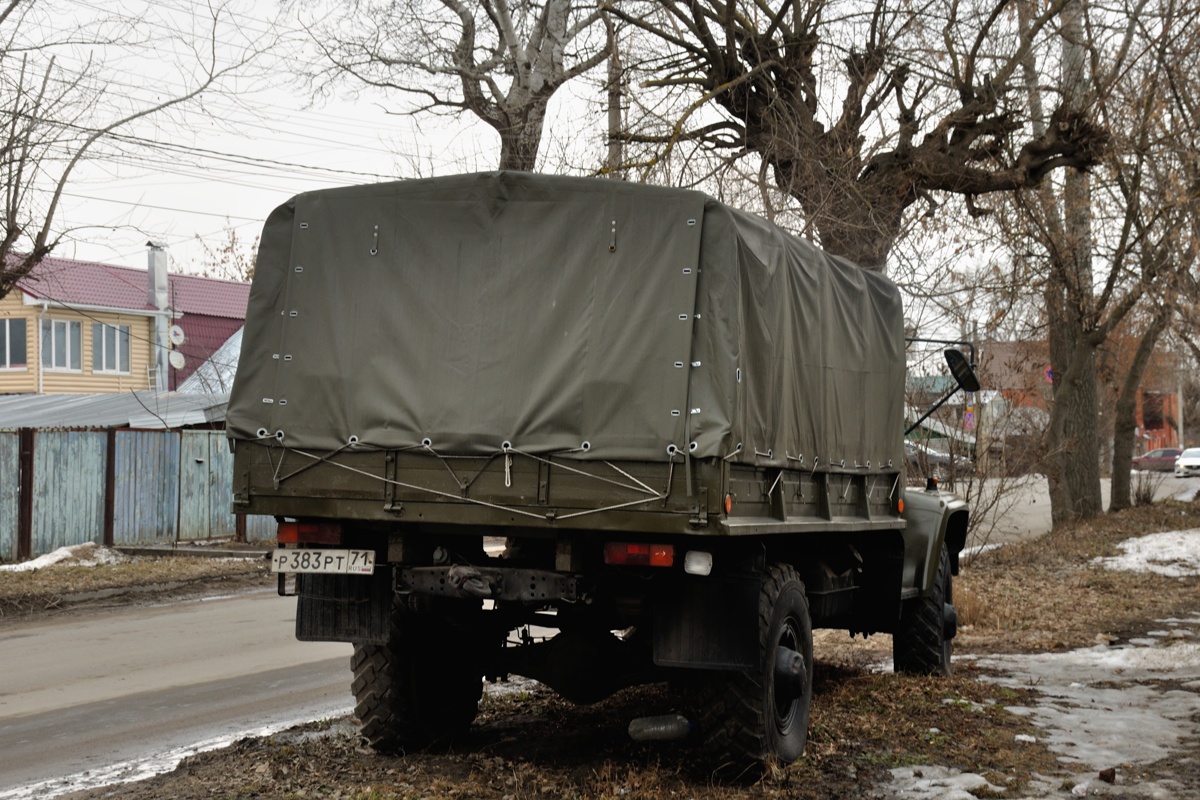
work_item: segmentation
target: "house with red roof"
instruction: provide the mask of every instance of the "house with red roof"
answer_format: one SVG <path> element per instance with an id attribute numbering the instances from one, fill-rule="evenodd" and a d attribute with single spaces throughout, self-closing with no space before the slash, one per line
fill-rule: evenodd
<path id="1" fill-rule="evenodd" d="M 174 390 L 243 326 L 250 284 L 167 272 L 165 249 L 150 245 L 148 270 L 51 257 L 46 259 L 6 297 L 0 300 L 0 394 L 80 394 L 127 392 L 133 390 Z"/>

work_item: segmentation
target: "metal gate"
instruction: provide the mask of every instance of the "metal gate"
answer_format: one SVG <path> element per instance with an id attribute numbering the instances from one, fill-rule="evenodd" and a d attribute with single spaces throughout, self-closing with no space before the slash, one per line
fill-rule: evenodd
<path id="1" fill-rule="evenodd" d="M 63 546 L 92 542 L 102 545 L 104 537 L 106 433 L 90 431 L 36 431 L 33 459 L 32 538 L 33 554 L 44 554 Z"/>
<path id="2" fill-rule="evenodd" d="M 179 477 L 179 519 L 178 536 L 180 540 L 233 536 L 236 532 L 236 516 L 230 512 L 232 501 L 232 458 L 224 432 L 218 431 L 182 431 Z"/>
<path id="3" fill-rule="evenodd" d="M 174 431 L 117 430 L 112 433 L 113 493 L 113 543 L 156 542 L 171 542 L 176 540 L 179 502 L 180 460 L 180 434 Z"/>

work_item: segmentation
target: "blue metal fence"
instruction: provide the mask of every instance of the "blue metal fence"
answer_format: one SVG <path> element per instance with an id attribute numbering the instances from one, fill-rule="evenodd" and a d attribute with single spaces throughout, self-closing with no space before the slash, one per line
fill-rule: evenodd
<path id="1" fill-rule="evenodd" d="M 177 537 L 180 493 L 180 438 L 174 431 L 147 431 L 119 430 L 114 432 L 114 475 L 113 538 L 115 543 L 174 541 Z"/>
<path id="2" fill-rule="evenodd" d="M 1 432 L 0 437 L 0 560 L 14 560 L 17 556 L 17 534 L 19 518 L 19 507 L 20 465 L 19 457 L 20 435 L 15 432 Z"/>
<path id="3" fill-rule="evenodd" d="M 103 543 L 104 532 L 106 433 L 89 431 L 40 431 L 36 434 L 33 458 L 32 545 L 34 554 L 47 553 L 60 547 L 88 542 Z"/>
<path id="4" fill-rule="evenodd" d="M 233 536 L 236 528 L 236 518 L 231 512 L 233 463 L 225 436 L 214 436 L 208 431 L 183 431 L 180 469 L 179 534 L 180 539 L 210 538 L 216 536 Z"/>
<path id="5" fill-rule="evenodd" d="M 223 431 L 120 430 L 110 431 L 35 431 L 24 432 L 29 452 L 22 459 L 22 433 L 0 431 L 0 561 L 40 555 L 61 547 L 91 542 L 121 544 L 170 542 L 235 536 L 238 518 L 230 512 L 232 497 L 232 457 Z M 248 541 L 271 540 L 277 531 L 273 517 L 245 517 L 244 530 Z M 27 527 L 22 535 L 22 506 Z M 29 495 L 22 504 L 22 486 Z"/>

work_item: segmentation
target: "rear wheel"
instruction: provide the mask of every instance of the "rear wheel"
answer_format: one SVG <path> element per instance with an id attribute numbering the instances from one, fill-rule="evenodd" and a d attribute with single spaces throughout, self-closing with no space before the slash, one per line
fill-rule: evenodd
<path id="1" fill-rule="evenodd" d="M 897 673 L 924 675 L 951 675 L 952 642 L 957 629 L 957 615 L 953 606 L 952 576 L 948 549 L 943 545 L 932 593 L 905 604 L 897 630 L 893 635 L 893 652 L 894 668 Z"/>
<path id="2" fill-rule="evenodd" d="M 356 716 L 360 723 L 362 735 L 373 749 L 389 753 L 444 746 L 465 734 L 474 720 L 482 690 L 482 666 L 472 656 L 481 610 L 477 601 L 395 597 L 393 602 L 388 643 L 382 645 L 356 644 L 351 662 Z"/>
<path id="3" fill-rule="evenodd" d="M 812 629 L 805 589 L 796 572 L 790 565 L 772 565 L 765 573 L 759 603 L 760 668 L 754 670 L 720 673 L 708 676 L 698 699 L 697 717 L 706 748 L 720 766 L 739 768 L 758 762 L 790 763 L 802 755 L 806 743 L 812 692 Z"/>

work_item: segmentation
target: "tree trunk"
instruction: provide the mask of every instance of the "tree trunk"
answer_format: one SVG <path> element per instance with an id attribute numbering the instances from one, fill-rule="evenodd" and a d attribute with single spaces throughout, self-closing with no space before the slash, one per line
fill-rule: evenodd
<path id="1" fill-rule="evenodd" d="M 1044 468 L 1048 483 L 1051 505 L 1051 517 L 1054 524 L 1096 516 L 1100 509 L 1098 455 L 1098 439 L 1095 433 L 1096 421 L 1096 396 L 1095 349 L 1068 324 L 1050 322 L 1051 367 L 1053 376 L 1053 404 L 1050 423 L 1044 439 Z M 1095 477 L 1094 497 L 1088 481 L 1088 462 Z"/>
<path id="2" fill-rule="evenodd" d="M 904 211 L 911 201 L 912 183 L 903 173 L 895 172 L 884 178 L 855 180 L 852 168 L 841 165 L 836 170 L 826 170 L 823 165 L 835 162 L 836 154 L 827 152 L 815 159 L 774 159 L 774 172 L 777 185 L 800 203 L 805 216 L 817 233 L 820 246 L 829 253 L 843 257 L 867 270 L 885 273 L 888 256 L 902 229 Z M 772 135 L 772 139 L 783 138 L 787 134 L 781 131 Z M 855 191 L 847 192 L 846 186 L 853 186 Z"/>
<path id="3" fill-rule="evenodd" d="M 1088 336 L 1096 321 L 1092 273 L 1091 196 L 1089 176 L 1081 170 L 1069 169 L 1063 178 L 1063 234 L 1050 258 L 1062 278 L 1048 282 L 1048 310 L 1050 314 L 1050 356 L 1055 379 L 1054 402 L 1065 406 L 1055 411 L 1062 424 L 1052 426 L 1047 444 L 1050 457 L 1056 464 L 1050 481 L 1053 522 L 1091 518 L 1103 511 L 1100 489 L 1097 377 L 1095 362 L 1095 345 Z M 1062 75 L 1065 105 L 1079 110 L 1088 94 L 1088 76 L 1082 1 L 1077 0 L 1064 8 L 1062 15 L 1063 60 Z"/>
<path id="4" fill-rule="evenodd" d="M 605 15 L 603 19 L 607 33 L 609 52 L 607 68 L 607 119 L 608 149 L 605 167 L 606 176 L 613 179 L 624 179 L 622 165 L 624 161 L 623 143 L 621 136 L 624 128 L 622 110 L 624 69 L 620 58 L 619 43 L 615 26 L 609 16 Z"/>
<path id="5" fill-rule="evenodd" d="M 509 114 L 509 124 L 505 127 L 497 127 L 501 140 L 501 150 L 498 170 L 535 171 L 546 109 L 546 102 L 534 96 L 526 104 L 517 115 Z"/>
<path id="6" fill-rule="evenodd" d="M 1131 479 L 1131 469 L 1136 427 L 1136 410 L 1138 389 L 1158 341 L 1168 322 L 1169 314 L 1165 309 L 1159 309 L 1150 327 L 1142 336 L 1130 367 L 1123 380 L 1115 410 L 1112 470 L 1112 487 L 1109 512 L 1126 509 L 1132 506 Z"/>

